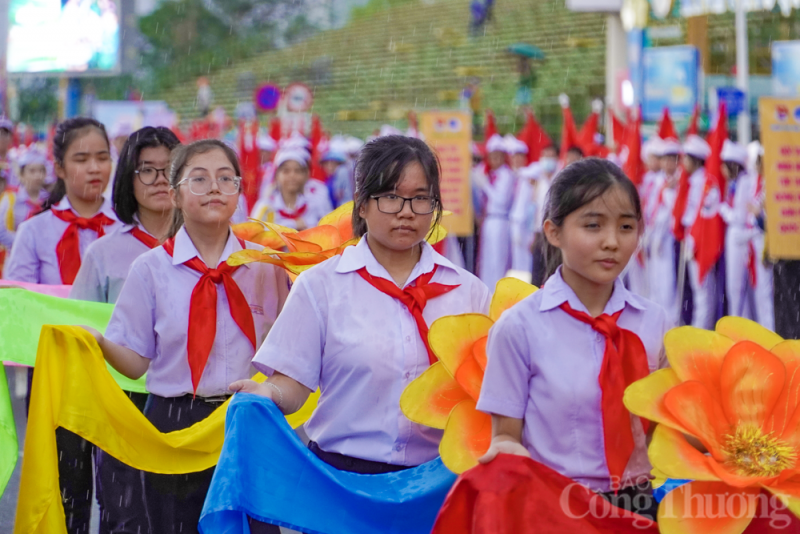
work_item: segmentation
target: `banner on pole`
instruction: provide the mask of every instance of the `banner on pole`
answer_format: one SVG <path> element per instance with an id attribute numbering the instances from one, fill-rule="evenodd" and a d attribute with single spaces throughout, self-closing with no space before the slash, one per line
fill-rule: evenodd
<path id="1" fill-rule="evenodd" d="M 771 259 L 800 259 L 800 99 L 784 99 L 765 97 L 759 100 L 759 109 L 761 128 L 761 139 L 764 149 L 763 168 L 766 192 L 766 214 L 767 248 Z"/>
<path id="2" fill-rule="evenodd" d="M 460 237 L 471 236 L 474 230 L 470 176 L 472 161 L 470 148 L 472 127 L 470 113 L 462 111 L 432 111 L 421 114 L 421 132 L 424 139 L 438 155 L 441 165 L 442 173 L 440 182 L 443 208 L 453 214 L 444 218 L 442 222 L 448 232 Z"/>

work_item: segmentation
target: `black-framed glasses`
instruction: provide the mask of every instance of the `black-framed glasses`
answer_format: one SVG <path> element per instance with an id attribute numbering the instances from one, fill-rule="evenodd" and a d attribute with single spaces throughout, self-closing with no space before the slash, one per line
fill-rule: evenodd
<path id="1" fill-rule="evenodd" d="M 144 167 L 140 169 L 135 171 L 141 182 L 145 185 L 153 185 L 158 179 L 159 174 L 163 174 L 164 178 L 169 182 L 169 178 L 166 171 L 169 169 L 165 168 Z"/>
<path id="2" fill-rule="evenodd" d="M 432 197 L 426 196 L 418 196 L 410 198 L 401 197 L 397 195 L 390 194 L 381 196 L 371 196 L 371 198 L 376 200 L 379 211 L 386 214 L 396 214 L 401 212 L 404 208 L 406 202 L 409 202 L 413 213 L 419 215 L 425 215 L 430 214 L 437 208 L 438 200 Z"/>

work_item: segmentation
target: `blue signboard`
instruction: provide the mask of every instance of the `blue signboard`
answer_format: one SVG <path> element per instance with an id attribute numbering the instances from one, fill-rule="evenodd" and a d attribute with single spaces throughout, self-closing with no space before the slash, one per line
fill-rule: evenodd
<path id="1" fill-rule="evenodd" d="M 640 29 L 635 28 L 627 33 L 627 53 L 629 72 L 629 79 L 632 85 L 633 91 L 633 107 L 641 103 L 643 86 L 642 57 L 644 38 L 644 32 Z"/>
<path id="2" fill-rule="evenodd" d="M 746 100 L 744 92 L 742 90 L 735 87 L 717 87 L 717 92 L 718 102 L 725 102 L 727 113 L 729 117 L 735 116 L 746 110 Z"/>
<path id="3" fill-rule="evenodd" d="M 669 109 L 673 119 L 688 118 L 693 112 L 699 100 L 699 54 L 697 48 L 690 46 L 645 48 L 642 55 L 643 73 L 643 86 L 642 107 L 644 121 L 658 121 L 665 107 Z"/>
<path id="4" fill-rule="evenodd" d="M 795 97 L 800 95 L 800 41 L 774 41 L 772 44 L 772 75 L 773 95 L 779 97 Z"/>

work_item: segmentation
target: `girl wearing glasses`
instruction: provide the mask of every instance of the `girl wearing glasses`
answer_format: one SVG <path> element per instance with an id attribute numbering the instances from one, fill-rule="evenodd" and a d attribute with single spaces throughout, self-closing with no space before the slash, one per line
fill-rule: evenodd
<path id="1" fill-rule="evenodd" d="M 271 222 L 301 231 L 316 226 L 321 218 L 333 210 L 325 185 L 316 180 L 309 180 L 308 153 L 302 149 L 285 149 L 277 153 L 274 164 L 276 169 L 274 188 L 269 191 L 267 195 L 254 206 L 253 217 L 262 220 Z"/>
<path id="2" fill-rule="evenodd" d="M 18 228 L 9 260 L 5 268 L 5 277 L 10 280 L 51 285 L 72 285 L 88 246 L 99 238 L 119 227 L 120 223 L 103 194 L 110 177 L 112 165 L 108 140 L 103 124 L 88 118 L 73 118 L 59 124 L 53 139 L 53 153 L 58 180 L 43 207 L 44 211 L 24 222 Z M 88 532 L 90 520 L 93 489 L 92 466 L 92 445 L 79 436 L 59 427 L 56 432 L 59 463 L 59 482 L 69 532 Z M 32 384 L 33 369 L 28 373 Z"/>
<path id="3" fill-rule="evenodd" d="M 147 388 L 150 393 L 144 411 L 146 417 L 163 433 L 187 428 L 207 417 L 229 397 L 228 384 L 252 376 L 251 359 L 278 315 L 288 292 L 288 278 L 282 269 L 259 263 L 233 268 L 225 262 L 231 254 L 244 248 L 262 248 L 237 239 L 230 229 L 230 218 L 236 208 L 240 192 L 240 167 L 234 152 L 218 140 L 204 140 L 174 149 L 170 169 L 170 197 L 174 206 L 172 222 L 163 245 L 143 254 L 135 260 L 120 294 L 105 336 L 93 331 L 108 362 L 122 374 L 135 379 L 147 372 Z M 213 469 L 185 475 L 143 474 L 145 507 L 151 531 L 168 534 L 195 533 L 205 497 L 213 474 Z"/>
<path id="4" fill-rule="evenodd" d="M 94 242 L 87 250 L 70 292 L 70 298 L 92 301 L 112 303 L 116 302 L 134 260 L 144 253 L 158 246 L 167 233 L 172 217 L 172 205 L 169 194 L 170 185 L 168 175 L 170 151 L 180 143 L 174 133 L 166 128 L 145 127 L 131 135 L 122 147 L 114 180 L 112 199 L 115 212 L 124 226 Z M 94 452 L 97 493 L 101 520 L 101 533 L 110 532 L 135 531 L 148 532 L 142 494 L 140 473 L 98 449 Z M 146 393 L 126 392 L 136 406 L 143 411 L 147 397 Z"/>
<path id="5" fill-rule="evenodd" d="M 356 197 L 353 215 L 354 234 L 363 237 L 357 245 L 298 276 L 284 310 L 253 361 L 255 367 L 271 377 L 262 385 L 246 379 L 232 384 L 231 390 L 256 393 L 271 398 L 285 415 L 297 411 L 314 389 L 322 389 L 318 407 L 304 427 L 311 439 L 309 448 L 322 460 L 339 469 L 368 475 L 399 471 L 437 458 L 441 431 L 411 423 L 399 409 L 401 391 L 436 360 L 427 344 L 427 327 L 440 316 L 488 311 L 489 291 L 481 281 L 437 253 L 425 240 L 442 213 L 439 182 L 440 170 L 437 158 L 422 140 L 396 135 L 377 138 L 365 146 L 356 165 Z"/>

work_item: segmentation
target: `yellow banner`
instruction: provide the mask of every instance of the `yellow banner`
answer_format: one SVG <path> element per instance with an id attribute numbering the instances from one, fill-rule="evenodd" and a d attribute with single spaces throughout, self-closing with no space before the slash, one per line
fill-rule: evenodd
<path id="1" fill-rule="evenodd" d="M 759 111 L 761 126 L 761 141 L 764 147 L 763 169 L 766 189 L 766 206 L 767 249 L 772 259 L 800 259 L 800 99 L 784 99 L 765 97 L 759 100 Z"/>
<path id="2" fill-rule="evenodd" d="M 453 214 L 443 219 L 443 224 L 449 233 L 462 237 L 472 235 L 474 231 L 470 176 L 472 161 L 470 146 L 472 139 L 471 114 L 463 111 L 432 111 L 421 114 L 420 129 L 425 140 L 436 152 L 440 160 L 442 171 L 440 182 L 443 208 Z"/>

